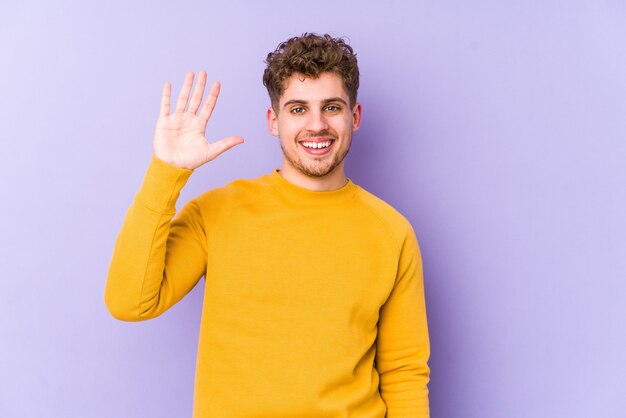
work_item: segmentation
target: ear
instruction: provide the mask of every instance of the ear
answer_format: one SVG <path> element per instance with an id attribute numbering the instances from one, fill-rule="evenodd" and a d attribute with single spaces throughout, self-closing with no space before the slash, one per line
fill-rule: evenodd
<path id="1" fill-rule="evenodd" d="M 272 107 L 267 108 L 267 115 L 268 129 L 271 135 L 276 136 L 278 136 L 278 126 L 277 115 Z"/>
<path id="2" fill-rule="evenodd" d="M 352 127 L 353 132 L 358 130 L 360 127 L 362 112 L 362 108 L 361 103 L 357 102 L 354 107 L 352 113 L 353 126 Z"/>

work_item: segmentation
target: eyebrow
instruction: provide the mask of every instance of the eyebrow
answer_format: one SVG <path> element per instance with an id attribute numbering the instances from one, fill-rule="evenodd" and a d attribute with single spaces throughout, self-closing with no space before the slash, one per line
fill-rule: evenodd
<path id="1" fill-rule="evenodd" d="M 340 97 L 334 97 L 326 99 L 321 103 L 326 104 L 332 102 L 339 102 L 347 106 L 347 102 L 343 99 Z M 294 99 L 286 102 L 283 106 L 283 108 L 287 107 L 288 105 L 297 104 L 301 104 L 306 105 L 308 102 L 304 100 Z"/>

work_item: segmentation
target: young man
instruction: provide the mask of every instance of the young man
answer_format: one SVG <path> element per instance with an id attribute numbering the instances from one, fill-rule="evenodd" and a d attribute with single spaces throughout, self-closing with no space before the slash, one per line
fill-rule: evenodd
<path id="1" fill-rule="evenodd" d="M 267 116 L 269 131 L 278 138 L 284 155 L 282 167 L 258 178 L 238 180 L 189 200 L 174 219 L 176 200 L 193 170 L 243 141 L 241 137 L 228 137 L 211 144 L 204 138 L 205 128 L 219 94 L 219 84 L 215 82 L 201 107 L 207 75 L 202 71 L 190 99 L 193 73 L 187 74 L 173 113 L 169 113 L 171 86 L 166 82 L 154 140 L 154 152 L 142 185 L 127 214 L 115 246 L 106 285 L 105 302 L 113 317 L 130 322 L 159 316 L 188 293 L 204 275 L 206 280 L 198 353 L 194 400 L 194 417 L 390 417 L 428 417 L 429 345 L 424 296 L 421 257 L 414 232 L 409 222 L 392 207 L 349 180 L 344 174 L 344 160 L 361 119 L 361 106 L 356 100 L 359 82 L 356 58 L 350 45 L 326 35 L 305 34 L 280 44 L 268 57 L 263 79 L 272 101 Z"/>

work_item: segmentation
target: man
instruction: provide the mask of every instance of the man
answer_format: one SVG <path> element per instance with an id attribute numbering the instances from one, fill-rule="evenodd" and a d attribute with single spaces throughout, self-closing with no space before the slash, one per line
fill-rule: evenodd
<path id="1" fill-rule="evenodd" d="M 263 80 L 272 101 L 267 113 L 269 132 L 278 137 L 284 155 L 282 167 L 258 178 L 238 180 L 189 200 L 174 219 L 176 200 L 193 170 L 243 141 L 241 137 L 228 137 L 210 144 L 203 135 L 220 91 L 216 81 L 201 107 L 207 75 L 202 71 L 190 98 L 194 73 L 188 73 L 172 114 L 170 110 L 171 85 L 165 84 L 154 140 L 154 152 L 142 185 L 127 214 L 115 246 L 106 285 L 105 301 L 112 315 L 120 320 L 137 321 L 156 317 L 180 300 L 204 276 L 206 281 L 199 341 L 194 400 L 194 417 L 428 417 L 429 345 L 423 287 L 421 256 L 413 229 L 407 220 L 392 207 L 352 182 L 344 174 L 344 160 L 361 119 L 361 104 L 356 101 L 359 82 L 356 56 L 349 45 L 328 35 L 307 34 L 287 40 L 268 56 Z"/>

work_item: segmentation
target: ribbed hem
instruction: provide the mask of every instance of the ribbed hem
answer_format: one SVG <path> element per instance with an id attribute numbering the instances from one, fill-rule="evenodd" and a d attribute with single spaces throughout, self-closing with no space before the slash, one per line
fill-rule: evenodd
<path id="1" fill-rule="evenodd" d="M 176 167 L 159 159 L 153 154 L 141 187 L 136 197 L 143 205 L 157 212 L 176 212 L 175 204 L 180 194 L 180 192 L 193 172 L 193 170 Z"/>

